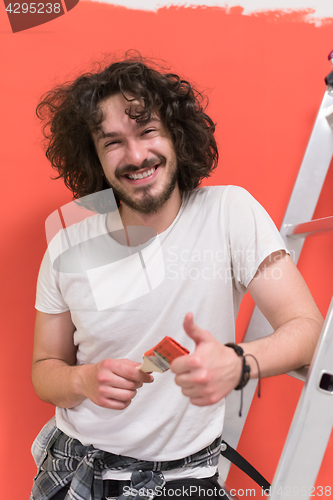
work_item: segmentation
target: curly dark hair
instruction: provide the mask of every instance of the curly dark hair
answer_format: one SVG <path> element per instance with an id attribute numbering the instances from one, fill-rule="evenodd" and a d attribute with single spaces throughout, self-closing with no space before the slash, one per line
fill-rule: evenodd
<path id="1" fill-rule="evenodd" d="M 188 191 L 198 187 L 202 179 L 209 176 L 217 165 L 218 157 L 217 145 L 214 137 L 215 125 L 211 119 L 205 112 L 207 100 L 186 81 L 182 80 L 175 74 L 158 71 L 152 67 L 153 64 L 140 57 L 134 57 L 110 64 L 100 71 L 83 74 L 73 81 L 57 87 L 43 95 L 36 109 L 37 116 L 44 122 L 43 133 L 46 140 L 46 157 L 50 160 L 52 167 L 60 174 L 55 178 L 63 178 L 66 186 L 71 190 L 75 199 L 99 192 L 110 187 L 105 178 L 92 138 L 92 132 L 97 131 L 103 120 L 103 115 L 99 105 L 100 101 L 117 93 L 131 96 L 135 99 L 142 99 L 144 104 L 140 111 L 133 112 L 130 107 L 127 111 L 130 118 L 140 121 L 150 120 L 152 112 L 158 112 L 160 119 L 171 135 L 173 141 L 178 162 L 178 182 L 180 190 Z"/>

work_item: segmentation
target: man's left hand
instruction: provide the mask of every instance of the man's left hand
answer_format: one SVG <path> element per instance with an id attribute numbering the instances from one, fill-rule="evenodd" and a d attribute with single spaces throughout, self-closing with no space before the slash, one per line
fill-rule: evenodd
<path id="1" fill-rule="evenodd" d="M 182 393 L 189 398 L 191 403 L 198 406 L 206 406 L 214 404 L 218 402 L 233 390 L 240 382 L 242 370 L 242 360 L 233 350 L 219 343 L 210 332 L 201 328 L 193 322 L 193 313 L 188 313 L 185 318 L 183 325 L 184 329 L 188 336 L 194 340 L 195 344 L 195 349 L 194 353 L 176 358 L 171 365 L 171 371 L 176 374 L 175 381 L 182 389 Z"/>

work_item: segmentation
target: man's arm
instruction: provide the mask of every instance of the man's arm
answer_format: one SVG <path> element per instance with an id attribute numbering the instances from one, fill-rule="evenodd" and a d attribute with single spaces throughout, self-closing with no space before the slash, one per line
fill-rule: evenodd
<path id="1" fill-rule="evenodd" d="M 153 381 L 153 376 L 145 374 L 135 368 L 141 364 L 125 359 L 107 359 L 95 364 L 89 364 L 76 366 L 76 348 L 73 338 L 75 328 L 71 320 L 70 311 L 59 314 L 49 314 L 37 312 L 35 331 L 35 336 L 32 367 L 32 381 L 37 395 L 43 400 L 60 407 L 67 408 L 75 407 L 87 398 L 102 407 L 120 410 L 126 408 L 136 394 L 137 390 L 143 383 Z"/>
<path id="2" fill-rule="evenodd" d="M 262 339 L 240 344 L 246 354 L 251 354 L 256 357 L 260 367 L 261 375 L 265 377 L 284 373 L 310 363 L 323 323 L 323 319 L 302 277 L 288 255 L 283 252 L 276 252 L 263 261 L 248 288 L 255 301 L 274 329 L 274 333 Z M 181 386 L 183 394 L 189 397 L 192 403 L 201 406 L 213 404 L 223 398 L 237 386 L 240 381 L 242 366 L 242 361 L 233 350 L 219 343 L 211 334 L 194 323 L 192 314 L 185 316 L 184 328 L 187 333 L 196 343 L 194 354 L 177 358 L 170 367 L 176 375 L 175 382 Z M 249 355 L 246 359 L 251 368 L 251 379 L 258 376 L 257 365 Z"/>
<path id="3" fill-rule="evenodd" d="M 262 376 L 266 377 L 288 372 L 293 369 L 299 368 L 310 363 L 323 325 L 323 318 L 315 303 L 309 290 L 303 278 L 289 256 L 283 252 L 276 252 L 267 258 L 260 266 L 254 278 L 249 285 L 248 289 L 256 304 L 274 329 L 274 334 L 259 340 L 240 344 L 245 353 L 249 353 L 255 356 L 258 360 Z M 249 355 L 246 359 L 251 368 L 251 378 L 258 377 L 256 363 Z"/>

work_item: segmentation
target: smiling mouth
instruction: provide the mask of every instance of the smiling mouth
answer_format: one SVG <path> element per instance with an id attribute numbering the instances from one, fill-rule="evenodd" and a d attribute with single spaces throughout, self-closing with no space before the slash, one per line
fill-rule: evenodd
<path id="1" fill-rule="evenodd" d="M 145 172 L 131 174 L 131 175 L 127 174 L 124 176 L 131 180 L 137 180 L 145 178 L 150 176 L 155 172 L 159 165 L 157 165 L 155 166 L 144 171 Z"/>

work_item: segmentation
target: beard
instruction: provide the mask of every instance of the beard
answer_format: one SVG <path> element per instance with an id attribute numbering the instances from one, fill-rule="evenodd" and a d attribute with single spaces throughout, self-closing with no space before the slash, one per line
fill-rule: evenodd
<path id="1" fill-rule="evenodd" d="M 178 176 L 178 171 L 176 161 L 170 165 L 170 175 L 168 181 L 159 195 L 152 195 L 150 191 L 150 186 L 137 187 L 137 191 L 142 193 L 140 199 L 136 201 L 127 195 L 126 191 L 111 186 L 116 197 L 122 203 L 134 211 L 138 212 L 145 215 L 150 215 L 158 213 L 162 208 L 165 203 L 169 200 L 177 184 Z M 164 162 L 157 168 L 165 168 L 166 162 Z"/>

